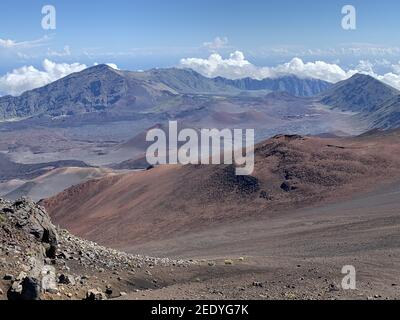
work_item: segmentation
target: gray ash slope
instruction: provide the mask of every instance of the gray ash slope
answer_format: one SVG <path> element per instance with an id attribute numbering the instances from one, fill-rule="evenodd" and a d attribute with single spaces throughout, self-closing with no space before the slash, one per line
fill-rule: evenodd
<path id="1" fill-rule="evenodd" d="M 364 117 L 369 124 L 371 128 L 382 128 L 387 129 L 396 128 L 400 126 L 400 94 L 389 99 L 380 105 L 378 110 L 370 114 L 365 114 Z"/>

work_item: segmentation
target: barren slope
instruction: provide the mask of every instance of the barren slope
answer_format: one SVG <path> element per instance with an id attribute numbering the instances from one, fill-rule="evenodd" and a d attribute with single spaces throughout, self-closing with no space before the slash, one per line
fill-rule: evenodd
<path id="1" fill-rule="evenodd" d="M 165 166 L 142 172 L 138 172 L 89 182 L 73 187 L 43 203 L 47 208 L 56 223 L 76 234 L 114 247 L 126 249 L 150 241 L 157 241 L 235 222 L 241 222 L 264 216 L 268 213 L 309 206 L 326 201 L 336 200 L 375 187 L 380 183 L 397 180 L 400 176 L 400 137 L 398 131 L 387 134 L 377 134 L 357 138 L 335 139 L 325 139 L 312 137 L 286 136 L 278 136 L 257 146 L 254 176 L 236 177 L 232 166 Z"/>

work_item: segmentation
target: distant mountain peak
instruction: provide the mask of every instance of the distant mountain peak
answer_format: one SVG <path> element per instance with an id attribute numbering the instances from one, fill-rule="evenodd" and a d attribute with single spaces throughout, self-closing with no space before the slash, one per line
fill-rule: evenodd
<path id="1" fill-rule="evenodd" d="M 351 77 L 345 80 L 338 83 L 338 84 L 342 83 L 343 84 L 349 84 L 349 83 L 361 85 L 370 84 L 377 85 L 375 86 L 385 87 L 391 90 L 396 90 L 396 89 L 387 84 L 372 76 L 367 74 L 361 73 L 356 73 Z"/>
<path id="2" fill-rule="evenodd" d="M 357 73 L 355 74 L 351 77 L 348 79 L 357 80 L 359 79 L 366 80 L 380 81 L 370 75 L 362 73 Z"/>
<path id="3" fill-rule="evenodd" d="M 369 75 L 358 73 L 351 77 L 334 85 L 328 90 L 321 94 L 321 102 L 326 105 L 346 111 L 361 112 L 371 112 L 376 110 L 384 102 L 399 94 L 400 92 L 394 88 Z"/>
<path id="4" fill-rule="evenodd" d="M 119 70 L 116 70 L 109 66 L 105 64 L 101 64 L 90 67 L 89 67 L 80 72 L 80 74 L 100 73 L 107 72 L 111 72 L 115 73 Z"/>
<path id="5" fill-rule="evenodd" d="M 98 64 L 94 66 L 87 69 L 107 70 L 115 70 L 108 65 L 106 64 Z"/>

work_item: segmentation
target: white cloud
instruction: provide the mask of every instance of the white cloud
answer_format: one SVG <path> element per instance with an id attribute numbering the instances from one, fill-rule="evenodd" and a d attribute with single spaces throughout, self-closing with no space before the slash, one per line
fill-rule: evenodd
<path id="1" fill-rule="evenodd" d="M 1 39 L 0 37 L 0 48 L 11 49 L 27 49 L 44 45 L 47 42 L 52 38 L 48 36 L 45 36 L 39 39 L 27 41 L 23 41 L 19 42 L 14 40 L 8 39 Z"/>
<path id="2" fill-rule="evenodd" d="M 321 61 L 309 62 L 305 63 L 299 58 L 294 58 L 289 62 L 270 69 L 273 77 L 291 74 L 295 75 L 302 78 L 314 78 L 323 80 L 328 81 L 334 83 L 345 79 L 353 75 L 358 72 L 355 70 L 346 71 L 336 64 L 332 64 Z"/>
<path id="3" fill-rule="evenodd" d="M 383 75 L 379 75 L 375 76 L 377 79 L 399 90 L 400 90 L 400 74 L 397 74 L 390 72 Z"/>
<path id="4" fill-rule="evenodd" d="M 215 53 L 210 55 L 209 59 L 193 58 L 188 58 L 180 60 L 180 65 L 186 68 L 190 68 L 206 76 L 210 77 L 221 76 L 229 78 L 241 78 L 245 76 L 250 75 L 256 76 L 257 68 L 245 59 L 243 53 L 237 51 L 232 53 L 228 59 L 223 59 L 219 54 Z"/>
<path id="5" fill-rule="evenodd" d="M 116 70 L 120 70 L 116 64 L 114 63 L 107 63 L 105 64 L 112 68 Z"/>
<path id="6" fill-rule="evenodd" d="M 399 60 L 398 64 L 392 65 L 392 68 L 395 73 L 400 74 L 400 62 Z"/>
<path id="7" fill-rule="evenodd" d="M 313 48 L 295 45 L 288 45 L 284 46 L 280 45 L 268 46 L 263 46 L 251 51 L 253 55 L 257 55 L 260 57 L 266 57 L 277 56 L 281 57 L 285 56 L 296 57 L 331 57 L 350 57 L 348 56 L 358 57 L 361 59 L 367 57 L 374 58 L 395 57 L 400 54 L 400 47 L 390 47 L 367 43 L 345 43 L 335 47 Z"/>
<path id="8" fill-rule="evenodd" d="M 48 56 L 52 56 L 61 57 L 69 56 L 71 55 L 71 51 L 69 46 L 67 44 L 65 47 L 64 45 L 63 51 L 59 52 L 52 50 L 49 47 L 48 52 Z"/>
<path id="9" fill-rule="evenodd" d="M 373 68 L 374 68 L 374 64 L 371 61 L 367 60 L 360 60 L 359 63 L 356 68 L 358 71 L 367 74 L 372 74 L 374 73 Z"/>
<path id="10" fill-rule="evenodd" d="M 87 67 L 86 65 L 78 63 L 66 64 L 68 63 L 55 63 L 45 58 L 42 65 L 42 71 L 32 66 L 24 66 L 6 74 L 0 78 L 0 93 L 14 95 L 18 95 L 25 91 L 40 87 L 64 77 L 72 73 L 81 71 Z"/>
<path id="11" fill-rule="evenodd" d="M 346 71 L 336 64 L 331 64 L 321 61 L 304 63 L 300 58 L 293 58 L 290 62 L 279 65 L 275 67 L 259 67 L 254 65 L 245 59 L 244 55 L 241 51 L 236 51 L 229 56 L 226 60 L 220 55 L 216 53 L 212 54 L 209 58 L 205 59 L 197 58 L 188 58 L 180 60 L 180 66 L 186 68 L 190 68 L 206 76 L 211 77 L 222 76 L 227 78 L 234 79 L 249 77 L 257 79 L 270 78 L 275 78 L 280 76 L 293 74 L 305 78 L 316 78 L 332 82 L 336 82 L 344 79 L 354 74 L 355 71 Z"/>
<path id="12" fill-rule="evenodd" d="M 215 77 L 220 76 L 232 79 L 236 79 L 250 77 L 255 79 L 274 78 L 286 75 L 295 75 L 301 78 L 314 78 L 323 80 L 334 83 L 347 79 L 357 73 L 362 73 L 370 75 L 383 82 L 400 90 L 400 62 L 391 66 L 392 72 L 382 74 L 378 74 L 374 71 L 374 67 L 382 65 L 389 65 L 388 61 L 375 60 L 373 63 L 367 60 L 361 60 L 357 66 L 353 69 L 345 70 L 337 64 L 329 63 L 322 61 L 309 62 L 305 63 L 301 58 L 294 58 L 290 61 L 273 67 L 259 67 L 254 65 L 246 59 L 242 52 L 236 51 L 225 59 L 219 54 L 215 53 L 211 54 L 208 59 L 194 58 L 188 58 L 180 60 L 180 67 L 186 68 L 190 68 L 208 77 Z"/>
<path id="13" fill-rule="evenodd" d="M 370 75 L 383 82 L 391 86 L 400 90 L 400 61 L 399 64 L 393 64 L 391 67 L 393 72 L 389 72 L 382 75 L 377 74 L 374 70 L 374 64 L 368 61 L 360 61 L 360 65 L 356 68 L 361 70 L 363 65 L 365 69 L 360 72 Z"/>
<path id="14" fill-rule="evenodd" d="M 217 37 L 211 42 L 204 42 L 202 46 L 212 51 L 214 51 L 220 49 L 226 48 L 229 42 L 228 38 L 226 37 Z"/>
<path id="15" fill-rule="evenodd" d="M 16 42 L 12 40 L 8 39 L 1 39 L 0 37 L 0 47 L 7 48 L 11 48 L 16 46 Z"/>

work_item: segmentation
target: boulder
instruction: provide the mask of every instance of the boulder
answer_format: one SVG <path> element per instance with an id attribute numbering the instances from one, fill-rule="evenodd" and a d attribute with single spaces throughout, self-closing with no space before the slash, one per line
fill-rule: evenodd
<path id="1" fill-rule="evenodd" d="M 9 300 L 19 301 L 24 300 L 39 300 L 40 296 L 40 282 L 36 278 L 28 277 L 22 272 L 16 279 L 8 291 L 7 296 Z"/>
<path id="2" fill-rule="evenodd" d="M 14 280 L 14 276 L 10 274 L 5 274 L 3 278 L 3 280 L 8 281 L 12 281 Z"/>
<path id="3" fill-rule="evenodd" d="M 60 284 L 71 285 L 75 285 L 75 280 L 73 276 L 66 274 L 61 274 L 58 279 L 58 281 Z"/>
<path id="4" fill-rule="evenodd" d="M 298 188 L 292 185 L 287 181 L 286 181 L 282 183 L 280 187 L 283 191 L 288 192 L 292 191 L 297 189 Z"/>
<path id="5" fill-rule="evenodd" d="M 36 238 L 44 244 L 45 248 L 45 253 L 48 258 L 54 259 L 56 255 L 58 240 L 58 234 L 56 228 L 51 222 L 50 218 L 44 209 L 28 199 L 22 198 L 14 203 L 9 213 L 10 216 L 14 221 L 17 227 L 22 229 Z"/>
<path id="6" fill-rule="evenodd" d="M 32 234 L 41 241 L 45 243 L 53 244 L 57 244 L 58 240 L 57 232 L 49 217 L 43 208 L 39 206 L 34 202 L 24 198 L 16 201 L 13 205 L 13 210 L 18 213 L 14 215 L 17 221 L 17 225 Z"/>
<path id="7" fill-rule="evenodd" d="M 105 293 L 108 295 L 110 295 L 114 292 L 113 291 L 111 286 L 107 286 Z"/>
<path id="8" fill-rule="evenodd" d="M 41 284 L 42 284 L 41 288 L 43 292 L 46 292 L 54 294 L 58 293 L 58 290 L 56 281 L 55 268 L 47 265 L 43 267 L 42 272 L 42 279 Z"/>
<path id="9" fill-rule="evenodd" d="M 94 289 L 90 289 L 92 290 L 88 290 L 88 292 L 86 294 L 86 299 L 84 299 L 90 301 L 103 300 L 107 300 L 107 296 L 101 291 Z"/>

